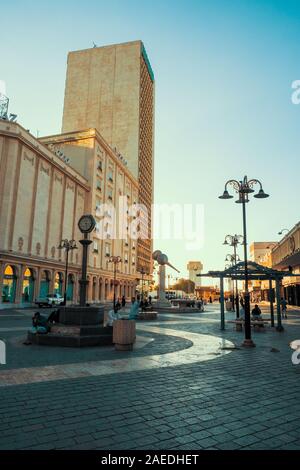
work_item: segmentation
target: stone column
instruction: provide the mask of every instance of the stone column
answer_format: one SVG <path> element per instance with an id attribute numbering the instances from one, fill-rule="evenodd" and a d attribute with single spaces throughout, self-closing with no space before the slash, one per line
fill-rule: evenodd
<path id="1" fill-rule="evenodd" d="M 162 302 L 166 301 L 165 290 L 165 282 L 166 270 L 165 265 L 160 265 L 159 272 L 159 287 L 158 298 L 160 302 Z"/>
<path id="2" fill-rule="evenodd" d="M 171 304 L 166 298 L 165 289 L 165 285 L 166 269 L 165 265 L 160 265 L 159 270 L 159 282 L 158 299 L 157 306 L 158 308 L 169 307 L 171 306 Z"/>
<path id="3" fill-rule="evenodd" d="M 34 286 L 33 303 L 34 303 L 36 298 L 39 297 L 40 285 L 41 280 L 42 268 L 39 267 L 32 271 L 34 274 Z"/>
<path id="4" fill-rule="evenodd" d="M 90 276 L 88 281 L 87 294 L 87 302 L 91 302 L 92 298 L 93 282 L 93 277 Z"/>
<path id="5" fill-rule="evenodd" d="M 94 300 L 93 298 L 94 302 L 99 302 L 99 278 L 96 277 L 95 293 L 95 298 Z"/>
<path id="6" fill-rule="evenodd" d="M 54 292 L 55 278 L 56 272 L 55 270 L 51 270 L 50 273 L 51 275 L 49 287 L 49 293 L 52 295 Z"/>
<path id="7" fill-rule="evenodd" d="M 104 300 L 104 291 L 105 283 L 103 277 L 101 281 L 99 279 L 99 298 L 100 302 L 103 302 Z"/>
<path id="8" fill-rule="evenodd" d="M 73 297 L 72 302 L 77 304 L 78 294 L 78 277 L 77 273 L 74 273 L 74 278 L 73 293 Z"/>
<path id="9" fill-rule="evenodd" d="M 18 274 L 16 282 L 16 288 L 15 303 L 17 304 L 21 303 L 22 297 L 22 289 L 23 285 L 24 273 L 25 266 L 21 265 L 18 265 Z"/>
<path id="10" fill-rule="evenodd" d="M 4 277 L 4 263 L 0 261 L 0 305 L 2 302 L 2 293 Z"/>

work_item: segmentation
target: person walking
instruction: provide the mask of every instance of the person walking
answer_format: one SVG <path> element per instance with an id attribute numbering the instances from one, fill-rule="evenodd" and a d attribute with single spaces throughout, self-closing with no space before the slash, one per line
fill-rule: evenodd
<path id="1" fill-rule="evenodd" d="M 121 306 L 120 299 L 118 298 L 116 303 L 115 306 L 115 307 L 117 311 L 120 310 Z"/>
<path id="2" fill-rule="evenodd" d="M 126 299 L 124 294 L 122 297 L 121 304 L 122 302 L 122 308 L 124 308 L 126 304 Z"/>
<path id="3" fill-rule="evenodd" d="M 281 303 L 281 310 L 282 318 L 288 319 L 287 318 L 287 307 L 288 303 L 282 296 L 281 300 L 280 305 Z"/>
<path id="4" fill-rule="evenodd" d="M 240 299 L 240 304 L 239 315 L 240 319 L 245 320 L 245 312 L 244 303 L 243 299 Z"/>

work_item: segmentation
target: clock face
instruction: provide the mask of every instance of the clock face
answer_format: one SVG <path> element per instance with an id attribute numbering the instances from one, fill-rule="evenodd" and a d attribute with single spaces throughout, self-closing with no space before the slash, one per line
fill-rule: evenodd
<path id="1" fill-rule="evenodd" d="M 87 233 L 91 232 L 94 228 L 96 223 L 92 215 L 85 215 L 81 217 L 78 223 L 78 226 L 81 232 L 83 233 Z"/>

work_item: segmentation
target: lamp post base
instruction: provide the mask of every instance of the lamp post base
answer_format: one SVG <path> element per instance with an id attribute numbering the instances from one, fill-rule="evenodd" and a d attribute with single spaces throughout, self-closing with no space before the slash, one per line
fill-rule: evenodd
<path id="1" fill-rule="evenodd" d="M 256 346 L 252 339 L 245 339 L 243 343 L 242 342 L 242 347 L 256 347 Z"/>

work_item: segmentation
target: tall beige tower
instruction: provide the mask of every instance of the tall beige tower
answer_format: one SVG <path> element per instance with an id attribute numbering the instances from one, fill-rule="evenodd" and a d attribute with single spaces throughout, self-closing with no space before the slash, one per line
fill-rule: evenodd
<path id="1" fill-rule="evenodd" d="M 202 273 L 203 268 L 203 264 L 199 261 L 190 261 L 187 266 L 187 270 L 189 271 L 189 280 L 193 281 L 195 284 L 195 286 L 196 288 L 201 286 L 201 277 L 197 277 L 197 275 Z"/>
<path id="2" fill-rule="evenodd" d="M 139 203 L 145 205 L 148 211 L 148 227 L 141 227 L 141 230 L 148 228 L 148 239 L 138 241 L 137 271 L 143 269 L 147 272 L 151 271 L 152 237 L 152 222 L 151 205 L 153 201 L 153 165 L 154 143 L 154 76 L 143 44 L 140 40 L 126 43 L 77 51 L 69 53 L 68 60 L 62 128 L 62 132 L 78 131 L 88 128 L 96 128 L 110 146 L 127 160 L 129 170 L 138 181 L 139 185 Z"/>

